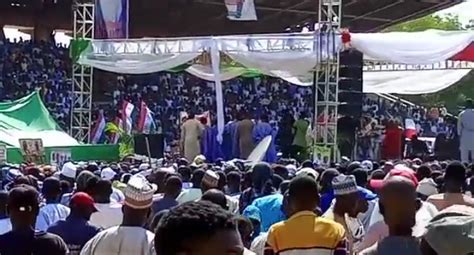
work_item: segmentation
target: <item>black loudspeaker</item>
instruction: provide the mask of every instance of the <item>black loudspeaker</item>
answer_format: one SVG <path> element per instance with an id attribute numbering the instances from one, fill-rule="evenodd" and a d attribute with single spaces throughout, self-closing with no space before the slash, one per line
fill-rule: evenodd
<path id="1" fill-rule="evenodd" d="M 363 54 L 355 49 L 350 49 L 340 53 L 339 89 L 339 101 L 341 104 L 338 111 L 341 114 L 345 116 L 351 116 L 355 118 L 359 118 L 362 112 L 363 96 L 362 87 L 363 89 Z"/>
<path id="2" fill-rule="evenodd" d="M 161 134 L 152 134 L 148 135 L 144 134 L 138 134 L 134 136 L 135 141 L 135 153 L 138 154 L 148 156 L 146 141 L 146 138 L 148 138 L 149 145 L 150 147 L 150 151 L 151 157 L 159 159 L 159 158 L 163 158 L 164 154 L 164 136 Z"/>

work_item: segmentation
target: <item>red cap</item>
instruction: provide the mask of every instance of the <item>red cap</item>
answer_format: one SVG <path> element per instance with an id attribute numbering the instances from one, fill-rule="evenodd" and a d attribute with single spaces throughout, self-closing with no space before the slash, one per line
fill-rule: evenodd
<path id="1" fill-rule="evenodd" d="M 380 189 L 383 187 L 384 181 L 391 177 L 396 176 L 400 176 L 405 178 L 411 181 L 416 188 L 418 185 L 418 181 L 414 171 L 407 167 L 399 167 L 397 166 L 396 168 L 391 170 L 383 180 L 370 180 L 369 185 L 372 188 L 376 190 Z"/>
<path id="2" fill-rule="evenodd" d="M 95 206 L 94 203 L 95 203 L 92 197 L 88 194 L 84 192 L 78 192 L 74 194 L 71 199 L 70 202 L 71 205 L 75 205 L 81 207 L 85 207 L 92 208 L 94 212 L 98 211 Z"/>

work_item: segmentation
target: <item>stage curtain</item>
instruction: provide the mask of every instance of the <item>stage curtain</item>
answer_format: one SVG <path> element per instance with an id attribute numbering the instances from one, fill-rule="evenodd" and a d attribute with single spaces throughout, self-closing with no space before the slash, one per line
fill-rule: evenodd
<path id="1" fill-rule="evenodd" d="M 474 31 L 450 31 L 429 30 L 421 32 L 401 32 L 379 33 L 351 33 L 351 46 L 364 53 L 364 59 L 403 64 L 431 64 L 447 60 L 464 50 L 470 43 L 474 41 Z"/>
<path id="2" fill-rule="evenodd" d="M 364 79 L 363 90 L 364 93 L 391 93 L 413 95 L 432 93 L 442 90 L 452 85 L 458 81 L 471 71 L 468 69 L 458 69 L 456 70 L 427 70 L 405 71 L 387 71 L 365 72 L 363 74 L 363 81 Z"/>

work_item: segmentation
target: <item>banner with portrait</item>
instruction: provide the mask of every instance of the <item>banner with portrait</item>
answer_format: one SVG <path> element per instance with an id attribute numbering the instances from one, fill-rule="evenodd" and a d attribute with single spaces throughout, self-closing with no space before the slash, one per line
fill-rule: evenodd
<path id="1" fill-rule="evenodd" d="M 56 151 L 58 150 L 52 150 L 50 154 L 50 163 L 52 166 L 61 167 L 66 162 L 70 161 L 72 157 L 71 155 L 71 151 L 69 150 L 62 150 Z"/>
<path id="2" fill-rule="evenodd" d="M 129 0 L 95 0 L 95 39 L 121 39 L 128 38 L 129 22 Z"/>
<path id="3" fill-rule="evenodd" d="M 322 165 L 329 165 L 331 161 L 331 149 L 332 148 L 321 145 L 317 145 L 319 146 L 315 146 L 315 150 L 314 152 L 316 156 L 315 159 Z"/>
<path id="4" fill-rule="evenodd" d="M 45 152 L 44 149 L 42 139 L 19 139 L 20 146 L 23 157 L 26 162 L 39 162 L 43 163 L 44 159 Z"/>

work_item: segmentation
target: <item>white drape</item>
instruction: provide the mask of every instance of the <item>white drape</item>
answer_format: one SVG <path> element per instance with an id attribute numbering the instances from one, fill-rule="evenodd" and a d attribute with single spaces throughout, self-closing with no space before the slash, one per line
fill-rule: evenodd
<path id="1" fill-rule="evenodd" d="M 461 69 L 457 70 L 428 70 L 406 71 L 391 71 L 369 72 L 365 71 L 363 74 L 363 93 L 390 93 L 414 95 L 420 94 L 433 93 L 445 89 L 458 81 L 467 74 L 469 73 L 470 69 Z"/>
<path id="2" fill-rule="evenodd" d="M 204 65 L 196 64 L 187 68 L 185 71 L 201 79 L 214 82 L 214 76 L 215 77 L 213 72 L 212 67 Z M 245 73 L 246 69 L 247 68 L 223 68 L 221 67 L 219 75 L 221 75 L 219 77 L 221 81 L 225 81 L 233 79 Z"/>
<path id="3" fill-rule="evenodd" d="M 283 78 L 289 78 L 300 75 L 305 75 L 312 71 L 320 60 L 334 57 L 322 53 L 331 52 L 335 52 L 342 47 L 339 36 L 331 34 L 308 34 L 306 35 L 261 36 L 236 37 L 222 38 L 220 42 L 221 51 L 224 52 L 234 60 L 246 67 L 256 69 L 264 74 Z"/>
<path id="4" fill-rule="evenodd" d="M 351 45 L 363 53 L 365 59 L 404 64 L 430 64 L 444 61 L 460 52 L 467 47 L 470 43 L 474 41 L 474 31 L 450 31 L 429 30 L 421 32 L 401 32 L 379 33 L 351 33 Z"/>
<path id="5" fill-rule="evenodd" d="M 222 83 L 220 77 L 220 54 L 217 40 L 212 40 L 211 49 L 211 63 L 214 76 L 215 87 L 216 95 L 217 121 L 217 126 L 218 130 L 217 141 L 222 144 L 223 138 L 223 133 L 225 122 L 224 114 L 223 95 Z"/>
<path id="6" fill-rule="evenodd" d="M 208 48 L 209 40 L 196 40 L 184 38 L 180 40 L 140 39 L 130 40 L 93 40 L 84 53 L 82 53 L 78 61 L 79 64 L 92 66 L 92 67 L 107 71 L 126 74 L 144 74 L 168 70 L 180 65 L 187 63 L 195 58 Z"/>

